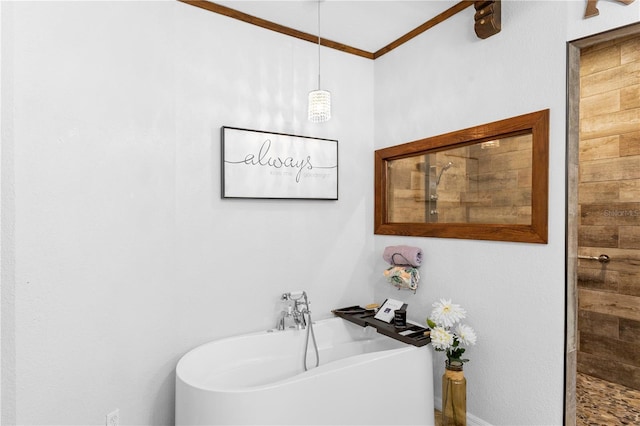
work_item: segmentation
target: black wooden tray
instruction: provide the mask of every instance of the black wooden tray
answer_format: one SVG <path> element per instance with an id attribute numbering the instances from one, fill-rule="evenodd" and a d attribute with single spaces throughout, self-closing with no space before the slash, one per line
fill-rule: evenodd
<path id="1" fill-rule="evenodd" d="M 375 328 L 377 332 L 399 341 L 415 346 L 420 347 L 425 345 L 431 342 L 430 334 L 424 332 L 431 332 L 428 328 L 422 327 L 418 325 L 409 323 L 403 327 L 396 327 L 392 324 L 374 318 L 375 310 L 368 310 L 359 306 L 351 306 L 343 308 L 332 310 L 333 314 L 348 321 L 363 327 L 369 326 Z"/>

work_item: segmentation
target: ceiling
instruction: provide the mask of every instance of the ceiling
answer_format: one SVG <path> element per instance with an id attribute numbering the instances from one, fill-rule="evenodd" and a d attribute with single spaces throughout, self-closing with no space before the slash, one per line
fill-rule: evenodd
<path id="1" fill-rule="evenodd" d="M 388 45 L 456 4 L 459 0 L 372 1 L 367 0 L 320 0 L 320 34 L 323 39 L 327 39 L 370 52 L 374 52 Z M 265 20 L 314 35 L 318 35 L 318 2 L 314 0 L 290 0 L 286 1 L 256 0 L 251 1 L 241 0 L 213 0 L 216 3 Z M 470 26 L 474 18 L 470 17 Z"/>

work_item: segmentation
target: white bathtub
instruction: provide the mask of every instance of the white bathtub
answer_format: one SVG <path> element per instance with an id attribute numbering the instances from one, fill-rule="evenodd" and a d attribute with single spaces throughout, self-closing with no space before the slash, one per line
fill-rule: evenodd
<path id="1" fill-rule="evenodd" d="M 434 425 L 432 355 L 431 346 L 415 347 L 376 333 L 371 327 L 364 328 L 350 323 L 340 318 L 332 318 L 313 323 L 320 354 L 320 366 L 315 369 L 315 355 L 312 342 L 307 355 L 309 371 L 304 372 L 303 361 L 307 330 L 266 331 L 228 338 L 205 344 L 192 350 L 182 357 L 176 367 L 176 425 Z"/>

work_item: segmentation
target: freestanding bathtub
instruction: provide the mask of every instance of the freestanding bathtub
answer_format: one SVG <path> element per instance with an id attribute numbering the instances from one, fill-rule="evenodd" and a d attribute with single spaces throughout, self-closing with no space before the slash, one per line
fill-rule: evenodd
<path id="1" fill-rule="evenodd" d="M 181 358 L 176 367 L 176 425 L 434 425 L 432 354 L 430 346 L 415 347 L 379 334 L 372 328 L 355 325 L 340 318 L 331 318 L 313 323 L 313 328 L 319 349 L 320 365 L 315 367 L 315 352 L 311 341 L 307 355 L 309 371 L 303 370 L 307 330 L 266 331 L 227 338 L 205 344 L 190 351 Z"/>

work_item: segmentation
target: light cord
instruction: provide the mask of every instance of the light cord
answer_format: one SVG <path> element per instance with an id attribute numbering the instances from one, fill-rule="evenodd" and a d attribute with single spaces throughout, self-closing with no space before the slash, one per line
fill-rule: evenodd
<path id="1" fill-rule="evenodd" d="M 317 5 L 317 10 L 318 32 L 318 90 L 320 90 L 321 84 L 321 60 L 320 56 L 321 42 L 321 38 L 320 34 L 321 28 L 320 7 L 320 1 L 322 0 L 318 0 Z"/>

